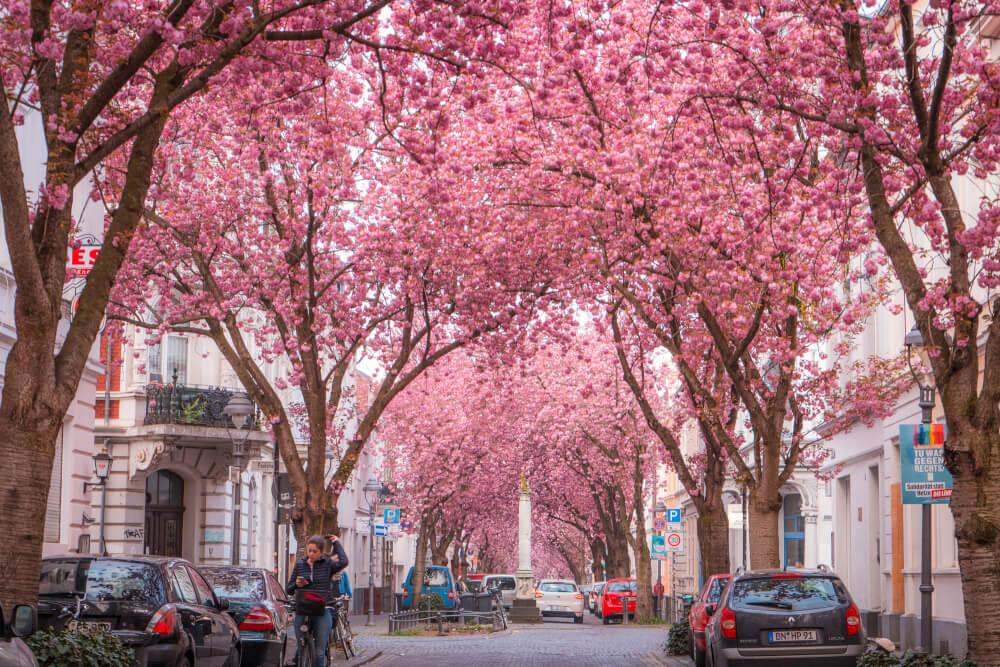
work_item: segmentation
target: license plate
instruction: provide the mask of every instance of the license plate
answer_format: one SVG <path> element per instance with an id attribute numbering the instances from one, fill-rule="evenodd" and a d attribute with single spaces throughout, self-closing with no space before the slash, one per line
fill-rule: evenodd
<path id="1" fill-rule="evenodd" d="M 106 632 L 111 631 L 111 622 L 79 621 L 74 620 L 69 623 L 68 627 L 73 630 L 82 629 L 91 629 L 102 630 Z"/>
<path id="2" fill-rule="evenodd" d="M 552 604 L 551 609 L 555 611 L 566 611 L 567 607 L 560 605 L 553 605 Z"/>
<path id="3" fill-rule="evenodd" d="M 784 630 L 782 631 L 773 631 L 769 632 L 769 641 L 773 643 L 780 642 L 791 642 L 814 641 L 817 639 L 817 630 Z"/>

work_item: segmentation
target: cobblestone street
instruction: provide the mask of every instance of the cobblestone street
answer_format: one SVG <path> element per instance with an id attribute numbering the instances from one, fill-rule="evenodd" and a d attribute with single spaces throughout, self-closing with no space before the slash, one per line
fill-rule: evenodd
<path id="1" fill-rule="evenodd" d="M 602 625 L 600 620 L 588 614 L 582 626 L 564 620 L 547 620 L 540 626 L 519 625 L 506 632 L 485 636 L 461 637 L 391 637 L 384 634 L 361 634 L 355 639 L 363 652 L 358 662 L 374 667 L 393 666 L 420 667 L 468 666 L 472 667 L 531 666 L 535 667 L 633 665 L 681 667 L 687 663 L 664 654 L 666 627 Z"/>

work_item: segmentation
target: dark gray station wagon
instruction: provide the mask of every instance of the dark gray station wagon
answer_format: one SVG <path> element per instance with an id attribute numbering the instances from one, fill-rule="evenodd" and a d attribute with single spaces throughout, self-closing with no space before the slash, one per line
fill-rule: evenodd
<path id="1" fill-rule="evenodd" d="M 707 607 L 710 617 L 706 630 L 706 662 L 714 667 L 732 667 L 774 665 L 800 665 L 836 667 L 854 666 L 864 647 L 865 641 L 859 611 L 839 577 L 824 567 L 818 570 L 763 571 L 738 574 L 731 578 L 718 603 Z"/>

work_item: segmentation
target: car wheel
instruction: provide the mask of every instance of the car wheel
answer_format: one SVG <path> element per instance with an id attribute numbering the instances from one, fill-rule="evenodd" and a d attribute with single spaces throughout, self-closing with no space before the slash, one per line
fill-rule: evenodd
<path id="1" fill-rule="evenodd" d="M 610 618 L 606 617 L 608 616 L 603 616 L 602 619 L 603 624 L 605 625 L 609 625 L 610 623 Z"/>
<path id="2" fill-rule="evenodd" d="M 187 656 L 182 656 L 177 663 L 176 667 L 191 667 L 191 662 Z"/>
<path id="3" fill-rule="evenodd" d="M 574 617 L 574 622 L 577 624 L 582 624 L 584 620 L 584 618 L 582 614 Z"/>

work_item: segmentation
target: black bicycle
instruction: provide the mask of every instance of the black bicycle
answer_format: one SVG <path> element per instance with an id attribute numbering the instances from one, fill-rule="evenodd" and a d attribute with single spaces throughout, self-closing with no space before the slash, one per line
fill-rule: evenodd
<path id="1" fill-rule="evenodd" d="M 505 630 L 508 628 L 508 617 L 503 602 L 501 589 L 499 585 L 487 589 L 491 597 L 493 602 L 498 608 L 502 629 Z"/>
<path id="2" fill-rule="evenodd" d="M 348 597 L 344 595 L 336 598 L 327 605 L 331 611 L 333 623 L 330 640 L 327 645 L 327 664 L 329 665 L 333 657 L 334 645 L 344 654 L 346 660 L 357 655 L 354 643 L 354 637 L 350 625 L 348 609 Z"/>

